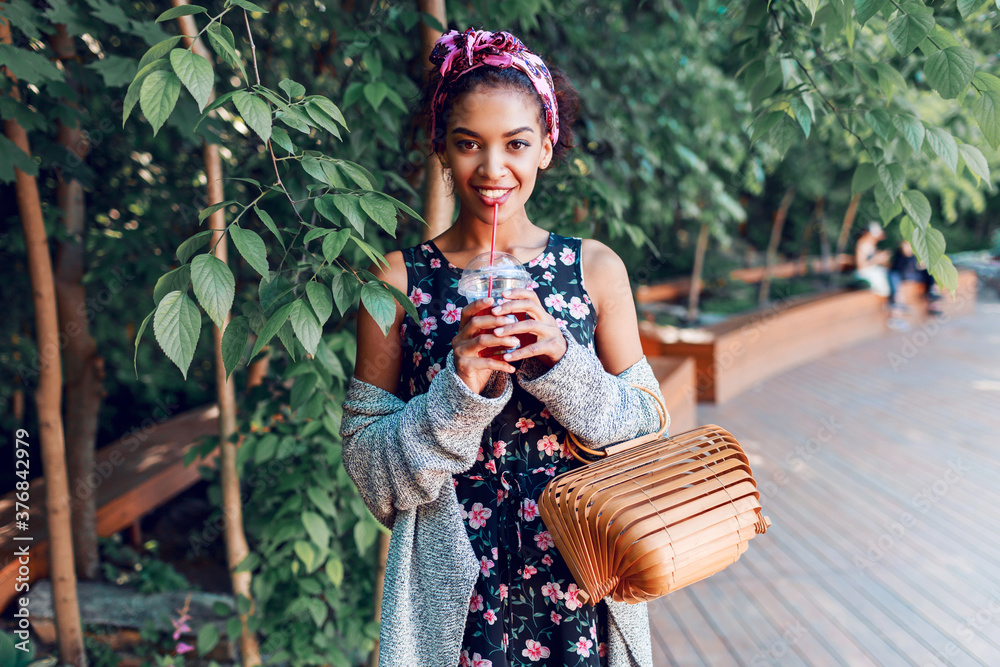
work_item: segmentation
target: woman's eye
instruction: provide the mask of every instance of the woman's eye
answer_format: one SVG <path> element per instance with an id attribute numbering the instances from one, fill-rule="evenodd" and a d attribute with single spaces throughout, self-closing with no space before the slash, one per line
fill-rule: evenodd
<path id="1" fill-rule="evenodd" d="M 455 143 L 457 147 L 462 150 L 470 150 L 475 148 L 475 142 L 468 140 L 460 140 Z"/>
<path id="2" fill-rule="evenodd" d="M 516 139 L 510 143 L 510 146 L 516 150 L 520 150 L 531 145 L 526 141 L 520 139 Z"/>

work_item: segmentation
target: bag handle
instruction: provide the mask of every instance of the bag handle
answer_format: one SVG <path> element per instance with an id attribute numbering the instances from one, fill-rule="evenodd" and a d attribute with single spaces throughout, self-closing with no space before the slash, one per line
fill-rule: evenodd
<path id="1" fill-rule="evenodd" d="M 645 442 L 662 437 L 668 426 L 667 411 L 664 401 L 651 390 L 639 384 L 631 383 L 632 386 L 648 394 L 654 399 L 660 420 L 660 427 L 657 433 L 639 437 Z M 573 457 L 585 464 L 594 462 L 583 457 L 577 452 L 577 448 L 594 457 L 603 458 L 609 455 L 608 451 L 591 449 L 583 445 L 575 434 L 568 432 L 564 447 Z M 621 445 L 627 443 L 619 443 L 616 451 L 621 451 Z"/>

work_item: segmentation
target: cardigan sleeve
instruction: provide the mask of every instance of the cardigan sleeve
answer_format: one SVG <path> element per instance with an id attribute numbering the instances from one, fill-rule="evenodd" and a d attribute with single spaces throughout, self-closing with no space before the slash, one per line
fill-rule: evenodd
<path id="1" fill-rule="evenodd" d="M 483 395 L 473 393 L 455 371 L 453 352 L 449 352 L 444 369 L 434 377 L 427 392 L 404 402 L 393 394 L 356 378 L 350 380 L 343 408 L 344 412 L 341 430 L 344 466 L 371 512 L 386 527 L 391 528 L 397 513 L 437 499 L 443 484 L 452 484 L 452 475 L 468 470 L 474 463 L 485 429 L 512 396 L 512 382 L 496 372 Z"/>
<path id="2" fill-rule="evenodd" d="M 662 400 L 659 384 L 645 356 L 619 375 L 607 373 L 596 354 L 588 348 L 578 343 L 569 332 L 560 328 L 567 343 L 567 352 L 554 366 L 546 370 L 539 362 L 529 359 L 523 362 L 516 376 L 520 386 L 545 404 L 551 414 L 584 444 L 592 448 L 600 448 L 657 431 L 660 426 L 659 412 L 654 401 L 648 394 L 632 386 L 633 383 L 646 387 Z M 668 428 L 670 418 L 668 412 L 666 419 Z"/>

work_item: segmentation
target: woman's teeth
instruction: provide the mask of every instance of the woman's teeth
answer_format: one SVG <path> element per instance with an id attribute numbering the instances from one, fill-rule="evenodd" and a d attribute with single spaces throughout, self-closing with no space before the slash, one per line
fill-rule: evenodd
<path id="1" fill-rule="evenodd" d="M 487 198 L 494 199 L 499 198 L 506 194 L 510 190 L 476 189 L 480 194 Z"/>

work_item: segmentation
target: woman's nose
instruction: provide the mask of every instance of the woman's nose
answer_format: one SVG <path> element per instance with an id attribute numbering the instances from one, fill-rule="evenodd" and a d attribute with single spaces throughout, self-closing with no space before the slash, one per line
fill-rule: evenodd
<path id="1" fill-rule="evenodd" d="M 502 151 L 484 151 L 483 155 L 483 159 L 479 167 L 480 176 L 488 180 L 497 180 L 506 175 L 507 169 L 504 163 Z"/>

